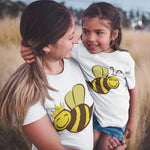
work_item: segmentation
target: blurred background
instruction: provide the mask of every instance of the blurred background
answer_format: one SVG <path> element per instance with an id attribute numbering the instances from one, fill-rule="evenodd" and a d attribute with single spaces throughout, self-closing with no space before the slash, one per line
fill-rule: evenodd
<path id="1" fill-rule="evenodd" d="M 150 150 L 150 0 L 125 0 L 121 1 L 117 0 L 102 0 L 112 4 L 119 9 L 123 22 L 122 21 L 123 31 L 123 37 L 121 47 L 128 50 L 135 61 L 136 65 L 135 67 L 136 79 L 136 94 L 137 100 L 136 109 L 135 124 L 134 135 L 128 140 L 126 140 L 127 144 L 127 150 Z M 11 74 L 24 62 L 20 55 L 20 42 L 21 38 L 20 36 L 19 29 L 20 17 L 23 10 L 29 3 L 33 2 L 33 0 L 24 0 L 20 1 L 14 0 L 0 0 L 0 91 L 3 86 Z M 26 150 L 30 149 L 30 144 L 26 138 L 21 130 L 15 131 L 11 129 L 7 129 L 0 124 L 0 150 Z M 78 37 L 80 37 L 81 31 L 81 16 L 84 9 L 88 7 L 91 3 L 99 1 L 85 0 L 54 0 L 61 3 L 62 3 L 68 7 L 73 13 L 75 17 L 76 27 L 76 33 Z"/>

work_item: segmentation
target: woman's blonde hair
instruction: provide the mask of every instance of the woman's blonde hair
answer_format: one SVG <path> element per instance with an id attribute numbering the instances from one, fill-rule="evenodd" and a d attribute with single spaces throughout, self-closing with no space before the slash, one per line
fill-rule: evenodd
<path id="1" fill-rule="evenodd" d="M 41 100 L 42 103 L 44 103 L 46 97 L 51 100 L 52 100 L 48 93 L 48 89 L 53 90 L 49 85 L 45 74 L 43 68 L 42 63 L 46 54 L 42 49 L 49 44 L 56 44 L 59 39 L 66 33 L 68 29 L 72 24 L 71 19 L 72 15 L 68 9 L 64 5 L 48 0 L 38 1 L 34 2 L 27 6 L 22 15 L 21 20 L 20 27 L 20 31 L 23 41 L 23 45 L 26 46 L 32 47 L 36 53 L 35 62 L 31 64 L 25 63 L 19 67 L 15 73 L 10 77 L 2 89 L 0 93 L 0 116 L 3 123 L 8 126 L 12 126 L 21 127 L 29 107 Z"/>

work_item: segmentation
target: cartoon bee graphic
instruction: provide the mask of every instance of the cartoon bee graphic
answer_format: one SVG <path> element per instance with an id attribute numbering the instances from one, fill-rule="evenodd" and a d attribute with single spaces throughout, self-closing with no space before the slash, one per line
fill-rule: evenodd
<path id="1" fill-rule="evenodd" d="M 93 67 L 92 70 L 95 77 L 96 77 L 92 82 L 88 81 L 87 82 L 90 87 L 96 92 L 102 94 L 106 94 L 112 89 L 116 89 L 119 85 L 119 81 L 115 76 L 112 76 L 108 77 L 108 73 L 109 73 L 108 69 L 106 67 L 102 67 L 98 65 L 97 65 Z M 113 75 L 114 75 L 114 69 L 113 67 L 109 67 L 111 68 L 109 69 L 113 71 Z M 117 76 L 117 73 L 122 73 L 121 69 L 120 71 L 119 69 L 116 73 Z"/>
<path id="2" fill-rule="evenodd" d="M 92 113 L 93 108 L 93 104 L 90 108 L 88 105 L 84 104 L 85 92 L 85 90 L 83 86 L 84 85 L 78 84 L 73 87 L 72 91 L 68 92 L 66 96 L 65 97 L 65 101 L 67 105 L 70 109 L 71 111 L 64 109 L 64 105 L 60 105 L 60 107 L 55 106 L 55 111 L 53 111 L 54 122 L 54 126 L 58 131 L 62 131 L 62 130 L 66 129 L 71 132 L 79 132 L 85 128 L 88 124 L 90 121 Z"/>

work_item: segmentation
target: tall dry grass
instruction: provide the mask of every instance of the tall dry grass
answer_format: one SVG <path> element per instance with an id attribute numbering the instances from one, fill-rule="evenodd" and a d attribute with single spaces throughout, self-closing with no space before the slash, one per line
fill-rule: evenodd
<path id="1" fill-rule="evenodd" d="M 136 96 L 137 100 L 136 109 L 135 124 L 135 128 L 133 137 L 129 140 L 128 141 L 128 149 L 131 150 L 149 150 L 150 148 L 150 141 L 149 143 L 150 135 L 150 72 L 149 68 L 150 64 L 150 40 L 149 42 L 150 36 L 150 32 L 143 31 L 125 30 L 124 29 L 123 36 L 122 47 L 126 48 L 131 54 L 134 59 L 136 64 L 135 68 L 136 80 Z"/>
<path id="2" fill-rule="evenodd" d="M 20 39 L 19 28 L 19 18 L 14 19 L 8 18 L 4 18 L 6 19 L 0 20 L 0 90 L 7 80 L 12 73 L 16 70 L 19 65 L 23 63 L 23 59 L 20 56 L 20 52 L 19 43 Z M 30 150 L 31 145 L 27 139 L 24 135 L 22 130 L 20 129 L 9 129 L 4 127 L 0 120 L 0 150 Z"/>
<path id="3" fill-rule="evenodd" d="M 134 59 L 136 64 L 135 70 L 136 74 L 136 93 L 137 101 L 136 108 L 135 127 L 134 134 L 131 139 L 127 140 L 127 149 L 130 150 L 149 150 L 150 148 L 150 141 L 149 143 L 150 135 L 150 68 L 149 70 L 150 62 L 150 40 L 149 42 L 150 36 L 150 32 L 142 31 L 127 30 L 123 30 L 123 39 L 121 45 L 121 47 L 128 50 Z M 19 23 L 18 19 L 13 19 L 7 18 L 3 20 L 0 20 L 0 53 L 0 88 L 0 90 L 8 78 L 16 69 L 23 61 L 20 55 L 20 51 L 19 42 L 20 38 L 19 31 Z M 6 137 L 5 134 L 8 135 L 9 138 L 16 136 L 16 140 L 12 143 L 17 146 L 21 142 L 17 137 L 21 135 L 15 134 L 17 132 L 7 132 L 7 130 L 6 129 L 2 130 L 3 126 L 0 126 L 2 132 L 0 132 L 0 139 L 1 141 L 1 137 Z M 77 32 L 77 36 L 80 37 L 80 27 L 75 28 Z M 22 141 L 26 141 L 25 140 L 23 135 L 23 137 L 21 136 Z M 11 141 L 9 140 L 5 140 L 9 143 Z M 26 142 L 22 143 L 26 145 Z M 2 144 L 0 141 L 0 146 Z M 15 147 L 14 149 L 11 150 L 15 150 Z"/>
<path id="4" fill-rule="evenodd" d="M 0 20 L 0 90 L 8 78 L 16 69 L 23 61 L 24 60 L 20 57 L 19 42 L 20 38 L 19 29 L 19 18 L 14 19 L 8 18 L 4 18 L 6 19 Z"/>

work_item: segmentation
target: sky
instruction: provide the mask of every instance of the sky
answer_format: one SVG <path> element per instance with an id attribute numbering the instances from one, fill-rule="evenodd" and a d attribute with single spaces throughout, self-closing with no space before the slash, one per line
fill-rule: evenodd
<path id="1" fill-rule="evenodd" d="M 134 10 L 136 11 L 137 10 L 144 12 L 150 12 L 150 0 L 102 0 L 103 1 L 113 4 L 113 5 L 122 9 L 125 11 Z M 61 2 L 63 1 L 67 7 L 72 7 L 76 9 L 84 9 L 88 7 L 91 3 L 96 2 L 100 2 L 101 0 L 55 0 L 53 1 Z M 21 1 L 28 4 L 36 0 L 19 0 Z M 19 1 L 17 0 L 10 0 L 13 1 Z"/>

